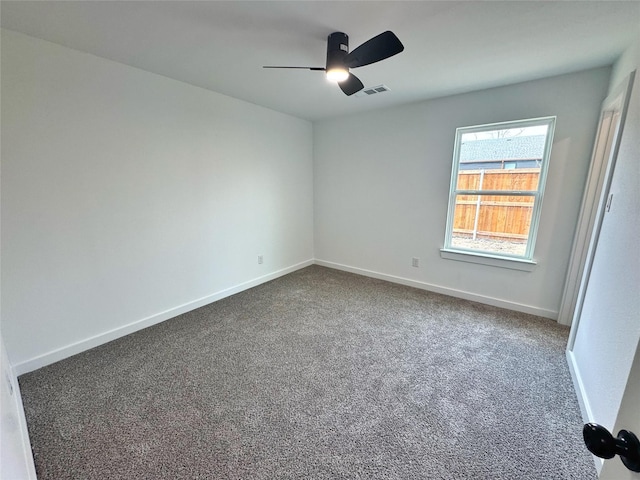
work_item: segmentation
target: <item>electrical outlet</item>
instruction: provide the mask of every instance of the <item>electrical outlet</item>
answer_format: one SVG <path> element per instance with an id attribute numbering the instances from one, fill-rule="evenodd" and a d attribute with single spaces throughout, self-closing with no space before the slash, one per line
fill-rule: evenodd
<path id="1" fill-rule="evenodd" d="M 412 260 L 412 266 L 415 267 L 419 267 L 419 258 L 415 257 L 413 257 Z"/>
<path id="2" fill-rule="evenodd" d="M 263 255 L 258 255 L 257 259 L 258 263 L 259 264 L 263 264 Z"/>

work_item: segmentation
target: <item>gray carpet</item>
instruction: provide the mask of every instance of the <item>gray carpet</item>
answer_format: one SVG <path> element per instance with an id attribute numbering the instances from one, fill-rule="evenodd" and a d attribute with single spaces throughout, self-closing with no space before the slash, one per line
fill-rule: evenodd
<path id="1" fill-rule="evenodd" d="M 596 479 L 595 467 L 581 440 L 581 420 L 564 355 L 568 330 L 552 321 L 320 267 L 315 265 L 23 376 L 19 378 L 39 479 L 160 479 L 165 478 L 264 479 Z"/>

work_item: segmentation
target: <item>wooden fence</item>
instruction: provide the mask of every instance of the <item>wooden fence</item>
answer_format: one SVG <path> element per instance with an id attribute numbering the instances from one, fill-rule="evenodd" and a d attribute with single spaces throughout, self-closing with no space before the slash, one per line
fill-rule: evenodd
<path id="1" fill-rule="evenodd" d="M 534 200 L 534 196 L 480 195 L 458 195 L 456 201 L 453 232 L 455 236 L 477 237 L 515 241 L 523 241 L 527 239 L 531 222 Z M 472 170 L 460 171 L 458 175 L 458 189 L 469 190 L 509 190 L 530 191 L 534 192 L 537 188 L 539 177 L 539 168 L 529 169 L 497 170 Z"/>

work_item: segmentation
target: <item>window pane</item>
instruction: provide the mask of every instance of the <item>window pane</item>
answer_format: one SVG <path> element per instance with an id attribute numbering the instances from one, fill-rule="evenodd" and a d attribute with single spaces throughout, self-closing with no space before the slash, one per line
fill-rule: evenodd
<path id="1" fill-rule="evenodd" d="M 444 246 L 444 250 L 491 254 L 501 257 L 533 260 L 537 229 L 541 212 L 540 208 L 555 124 L 555 117 L 544 117 L 468 127 L 459 127 L 456 131 L 450 195 L 450 200 Z"/>
<path id="2" fill-rule="evenodd" d="M 520 168 L 505 164 L 503 169 L 496 169 L 484 170 L 480 169 L 470 170 L 459 170 L 456 190 L 484 190 L 507 191 L 537 191 L 540 172 L 540 167 L 534 168 Z"/>
<path id="3" fill-rule="evenodd" d="M 544 156 L 546 136 L 548 125 L 541 126 L 492 130 L 477 132 L 466 133 L 461 136 L 459 156 L 459 169 L 457 189 L 511 190 L 532 191 L 537 190 L 540 170 Z"/>
<path id="4" fill-rule="evenodd" d="M 535 196 L 483 195 L 456 195 L 454 218 L 451 246 L 455 248 L 467 249 L 506 255 L 525 256 L 527 241 L 531 224 Z"/>

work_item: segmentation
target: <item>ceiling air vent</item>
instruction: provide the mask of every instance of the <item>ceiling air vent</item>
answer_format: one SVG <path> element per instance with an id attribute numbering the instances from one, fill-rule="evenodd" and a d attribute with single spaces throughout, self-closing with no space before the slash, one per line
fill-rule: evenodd
<path id="1" fill-rule="evenodd" d="M 357 97 L 369 96 L 389 91 L 390 89 L 385 85 L 377 85 L 379 86 L 370 87 L 366 87 L 354 95 Z"/>

